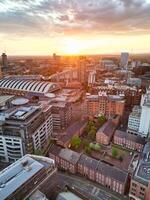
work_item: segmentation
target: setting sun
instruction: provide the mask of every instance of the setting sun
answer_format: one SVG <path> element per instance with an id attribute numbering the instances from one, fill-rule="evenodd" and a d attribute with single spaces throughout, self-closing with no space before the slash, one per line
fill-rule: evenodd
<path id="1" fill-rule="evenodd" d="M 76 54 L 80 53 L 80 52 L 82 48 L 80 43 L 78 43 L 80 42 L 75 39 L 69 38 L 67 38 L 66 40 L 65 38 L 65 42 L 64 53 L 67 54 Z"/>

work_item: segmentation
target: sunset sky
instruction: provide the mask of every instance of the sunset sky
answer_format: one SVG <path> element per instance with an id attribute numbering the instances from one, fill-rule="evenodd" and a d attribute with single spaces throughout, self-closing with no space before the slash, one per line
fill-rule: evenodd
<path id="1" fill-rule="evenodd" d="M 12 55 L 48 55 L 54 52 L 61 55 L 64 54 L 93 54 L 114 53 L 118 53 L 122 51 L 128 51 L 131 53 L 143 53 L 150 52 L 150 0 L 0 0 L 0 51 L 2 52 L 6 49 L 7 54 Z"/>

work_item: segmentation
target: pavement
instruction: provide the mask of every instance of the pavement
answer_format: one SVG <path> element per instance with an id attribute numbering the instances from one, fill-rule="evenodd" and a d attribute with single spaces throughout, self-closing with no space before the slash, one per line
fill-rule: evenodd
<path id="1" fill-rule="evenodd" d="M 82 194 L 87 197 L 88 197 L 89 200 L 127 200 L 128 198 L 126 196 L 120 195 L 119 194 L 112 191 L 104 187 L 99 184 L 97 184 L 86 179 L 87 178 L 80 177 L 73 175 L 62 172 L 58 172 L 59 180 L 59 184 L 63 184 L 67 185 L 76 191 L 80 192 Z"/>

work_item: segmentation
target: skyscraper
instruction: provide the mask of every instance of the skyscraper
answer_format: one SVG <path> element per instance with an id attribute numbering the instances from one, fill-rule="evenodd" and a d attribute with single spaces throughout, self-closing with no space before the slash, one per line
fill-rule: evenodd
<path id="1" fill-rule="evenodd" d="M 129 56 L 129 53 L 125 52 L 123 52 L 121 53 L 120 66 L 123 68 L 127 68 Z"/>
<path id="2" fill-rule="evenodd" d="M 2 69 L 4 69 L 4 70 L 8 67 L 8 63 L 7 56 L 5 53 L 2 53 Z"/>

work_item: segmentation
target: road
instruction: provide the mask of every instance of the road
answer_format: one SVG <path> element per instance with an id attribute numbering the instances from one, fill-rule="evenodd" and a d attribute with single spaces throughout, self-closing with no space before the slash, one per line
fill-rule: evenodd
<path id="1" fill-rule="evenodd" d="M 68 185 L 74 189 L 78 191 L 82 194 L 89 198 L 89 200 L 127 200 L 128 198 L 118 194 L 100 185 L 87 180 L 87 179 L 80 177 L 79 177 L 72 175 L 60 172 L 58 172 L 59 180 L 59 184 L 63 184 Z"/>

